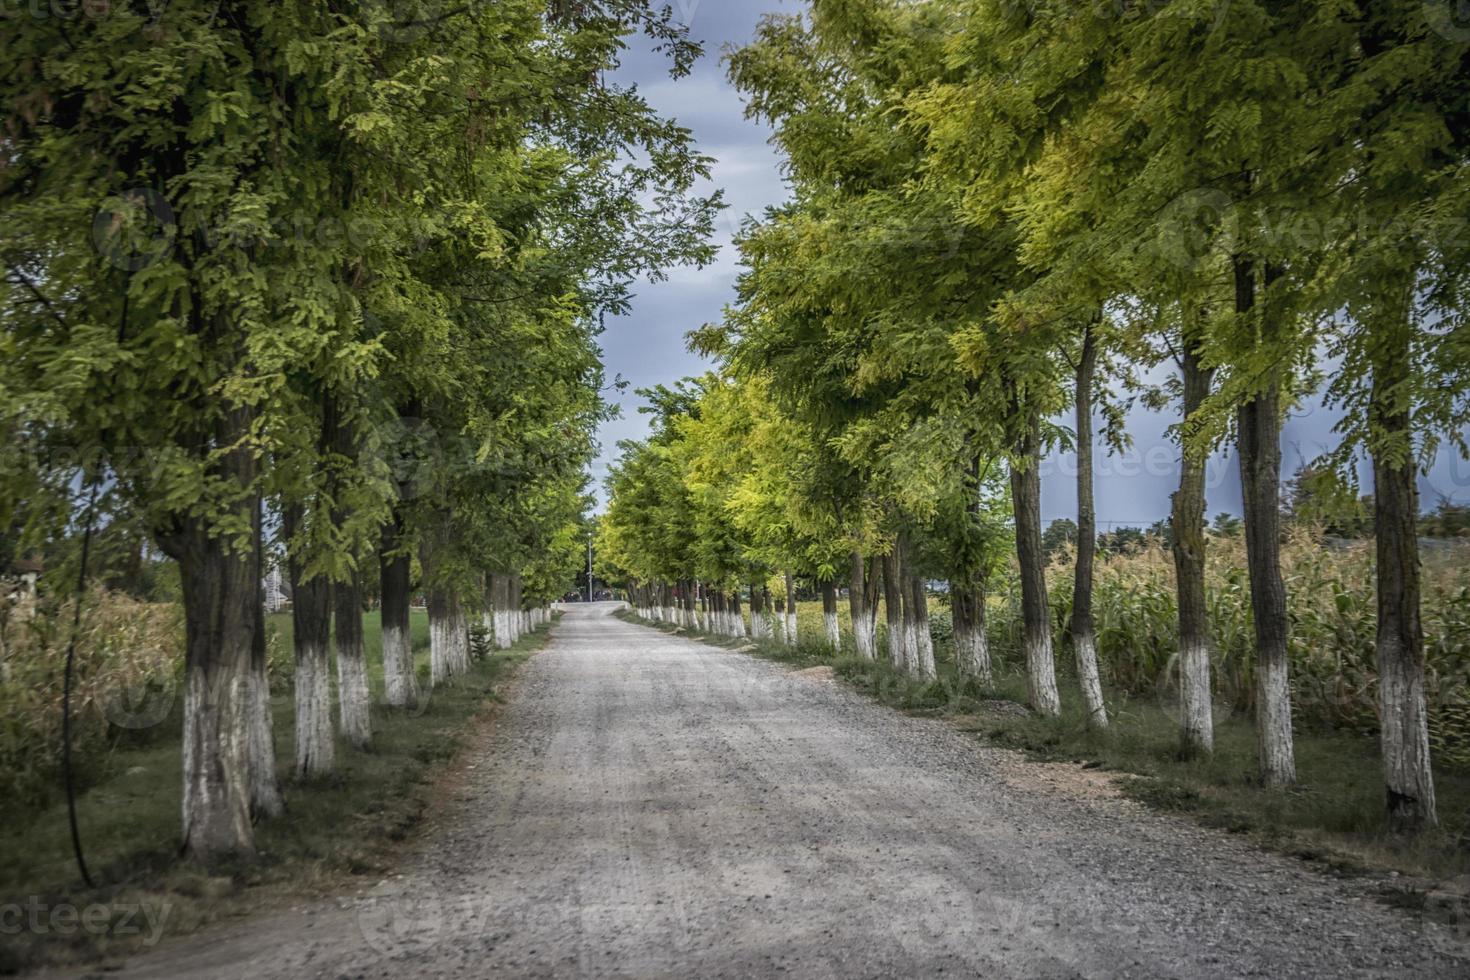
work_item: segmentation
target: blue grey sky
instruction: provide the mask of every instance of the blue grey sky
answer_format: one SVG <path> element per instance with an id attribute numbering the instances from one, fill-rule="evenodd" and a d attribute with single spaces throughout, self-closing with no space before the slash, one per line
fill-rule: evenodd
<path id="1" fill-rule="evenodd" d="M 602 342 L 608 374 L 630 381 L 630 388 L 618 398 L 623 415 L 601 427 L 602 454 L 592 469 L 601 511 L 607 465 L 616 457 L 618 440 L 644 437 L 649 429 L 632 389 L 671 382 L 706 371 L 712 365 L 684 349 L 684 333 L 720 318 L 723 308 L 733 300 L 738 264 L 731 241 L 743 217 L 785 200 L 787 191 L 766 125 L 745 120 L 741 95 L 727 82 L 720 54 L 749 40 L 763 14 L 799 12 L 804 0 L 669 0 L 675 12 L 705 46 L 705 54 L 690 76 L 674 81 L 668 77 L 666 60 L 635 43 L 612 78 L 621 84 L 636 84 L 655 108 L 691 129 L 704 152 L 715 158 L 711 186 L 724 189 L 728 207 L 717 223 L 718 260 L 705 270 L 676 269 L 666 282 L 638 284 L 629 316 L 607 320 Z M 1139 408 L 1127 420 L 1134 447 L 1123 456 L 1097 455 L 1097 512 L 1101 528 L 1148 525 L 1168 515 L 1170 495 L 1177 485 L 1177 449 L 1166 434 L 1173 417 Z M 1287 476 L 1338 442 L 1331 432 L 1338 416 L 1313 400 L 1287 419 L 1283 435 L 1283 473 Z M 1043 466 L 1043 518 L 1075 517 L 1075 455 L 1056 453 Z M 1446 450 L 1420 484 L 1426 508 L 1444 498 L 1470 504 L 1470 464 Z M 1234 456 L 1222 453 L 1209 461 L 1208 514 L 1240 512 L 1242 502 Z"/>

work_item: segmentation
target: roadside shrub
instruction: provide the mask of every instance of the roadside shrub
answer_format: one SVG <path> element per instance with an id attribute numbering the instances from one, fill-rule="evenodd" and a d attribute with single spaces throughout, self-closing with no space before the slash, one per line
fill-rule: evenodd
<path id="1" fill-rule="evenodd" d="M 86 596 L 76 647 L 72 696 L 72 740 L 74 759 L 83 775 L 96 764 L 112 738 L 146 737 L 170 718 L 179 697 L 183 658 L 182 612 L 176 604 L 143 602 L 120 593 L 96 589 Z M 17 602 L 0 602 L 0 808 L 13 811 L 46 805 L 58 786 L 61 751 L 63 675 L 75 608 L 73 601 L 55 602 L 27 598 Z"/>
<path id="2" fill-rule="evenodd" d="M 1378 729 L 1373 542 L 1324 539 L 1315 529 L 1301 526 L 1290 529 L 1282 551 L 1282 571 L 1288 595 L 1293 710 L 1297 722 L 1373 736 Z M 1107 684 L 1136 696 L 1177 697 L 1177 614 L 1172 556 L 1155 537 L 1137 549 L 1101 556 L 1096 568 L 1094 615 L 1100 665 Z M 1431 741 L 1437 765 L 1470 768 L 1470 545 L 1458 543 L 1425 555 L 1422 614 L 1426 643 L 1426 693 L 1429 703 Z M 1207 552 L 1206 597 L 1213 637 L 1212 680 L 1215 696 L 1230 710 L 1247 714 L 1254 708 L 1254 637 L 1243 539 L 1212 534 Z M 1013 582 L 993 595 L 988 610 L 992 656 L 1020 669 L 1020 596 Z M 1063 654 L 1072 603 L 1071 554 L 1062 553 L 1048 572 L 1059 669 L 1069 672 L 1071 659 Z"/>

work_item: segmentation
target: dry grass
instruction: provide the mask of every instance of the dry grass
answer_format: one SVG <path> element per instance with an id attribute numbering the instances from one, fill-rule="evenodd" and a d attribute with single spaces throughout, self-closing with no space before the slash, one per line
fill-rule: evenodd
<path id="1" fill-rule="evenodd" d="M 111 733 L 151 729 L 168 715 L 181 677 L 183 654 L 182 612 L 176 605 L 144 602 L 98 588 L 87 595 L 77 639 L 72 696 L 74 753 L 83 767 L 104 749 Z M 49 603 L 28 599 L 14 604 L 0 601 L 0 715 L 4 720 L 0 740 L 0 811 L 31 809 L 46 804 L 54 794 L 59 764 L 64 666 L 75 615 L 74 601 Z"/>
<path id="2" fill-rule="evenodd" d="M 1373 542 L 1326 542 L 1311 529 L 1292 529 L 1283 549 L 1283 574 L 1288 592 L 1293 709 L 1300 725 L 1368 735 L 1378 730 Z M 1107 556 L 1098 566 L 1094 602 L 1101 666 L 1108 686 L 1133 695 L 1167 699 L 1176 688 L 1177 614 L 1172 556 L 1156 541 L 1133 553 Z M 1438 765 L 1470 769 L 1470 544 L 1457 542 L 1429 555 L 1424 567 L 1423 621 L 1426 637 L 1426 669 L 1432 740 Z M 1213 535 L 1207 556 L 1207 599 L 1214 639 L 1213 684 L 1222 709 L 1236 715 L 1250 714 L 1254 706 L 1254 648 L 1243 540 Z M 991 604 L 992 647 L 1001 657 L 1019 662 L 1018 604 L 1005 595 Z M 1061 556 L 1049 575 L 1058 639 L 1063 637 L 1071 606 L 1070 556 Z"/>

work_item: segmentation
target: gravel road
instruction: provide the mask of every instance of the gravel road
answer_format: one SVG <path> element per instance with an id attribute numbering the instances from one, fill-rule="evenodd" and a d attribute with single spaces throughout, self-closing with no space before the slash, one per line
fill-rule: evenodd
<path id="1" fill-rule="evenodd" d="M 343 977 L 936 977 L 1219 977 L 1470 976 L 1470 954 L 1462 933 L 1377 903 L 1371 879 L 1336 880 L 1238 839 L 1143 809 L 1094 786 L 1050 779 L 1047 768 L 979 744 L 940 723 L 901 716 L 828 681 L 613 619 L 611 605 L 572 606 L 547 648 L 526 666 L 510 707 L 466 764 L 471 767 L 402 871 L 361 896 L 247 921 L 135 959 L 117 976 L 256 978 Z"/>

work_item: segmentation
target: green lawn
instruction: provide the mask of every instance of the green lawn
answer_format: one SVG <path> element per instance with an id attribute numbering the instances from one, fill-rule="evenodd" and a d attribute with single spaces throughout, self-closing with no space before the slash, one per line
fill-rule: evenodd
<path id="1" fill-rule="evenodd" d="M 272 674 L 276 679 L 272 686 L 288 686 L 292 668 L 293 625 L 290 613 L 279 613 L 267 617 L 267 632 Z M 368 663 L 370 689 L 374 700 L 381 698 L 383 691 L 383 678 L 380 615 L 375 611 L 363 614 L 363 622 L 365 655 Z M 410 614 L 410 634 L 417 667 L 423 680 L 428 680 L 428 617 L 425 609 L 411 609 Z"/>
<path id="2" fill-rule="evenodd" d="M 306 784 L 292 781 L 292 695 L 278 683 L 273 703 L 276 747 L 288 810 L 286 817 L 256 826 L 259 861 L 224 870 L 211 879 L 176 861 L 181 801 L 180 705 L 165 725 L 117 740 L 78 802 L 80 830 L 97 891 L 83 889 L 73 862 L 64 803 L 27 815 L 0 838 L 0 902 L 26 902 L 32 895 L 47 903 L 130 905 L 167 909 L 166 933 L 189 932 L 201 923 L 268 900 L 279 893 L 312 893 L 347 876 L 379 873 L 391 844 L 411 834 L 429 801 L 434 772 L 456 752 L 476 717 L 495 702 L 509 671 L 543 644 L 546 628 L 474 665 L 469 675 L 434 690 L 421 708 L 411 713 L 373 707 L 374 744 L 370 752 L 355 752 L 339 740 L 336 771 L 330 778 Z M 40 963 L 83 961 L 136 946 L 138 938 L 53 934 L 9 936 L 0 948 L 0 973 Z M 428 687 L 427 615 L 415 610 L 412 621 L 413 644 L 422 687 Z M 374 690 L 381 687 L 380 635 L 377 612 L 364 616 Z M 289 651 L 289 617 L 271 617 L 276 651 Z"/>

